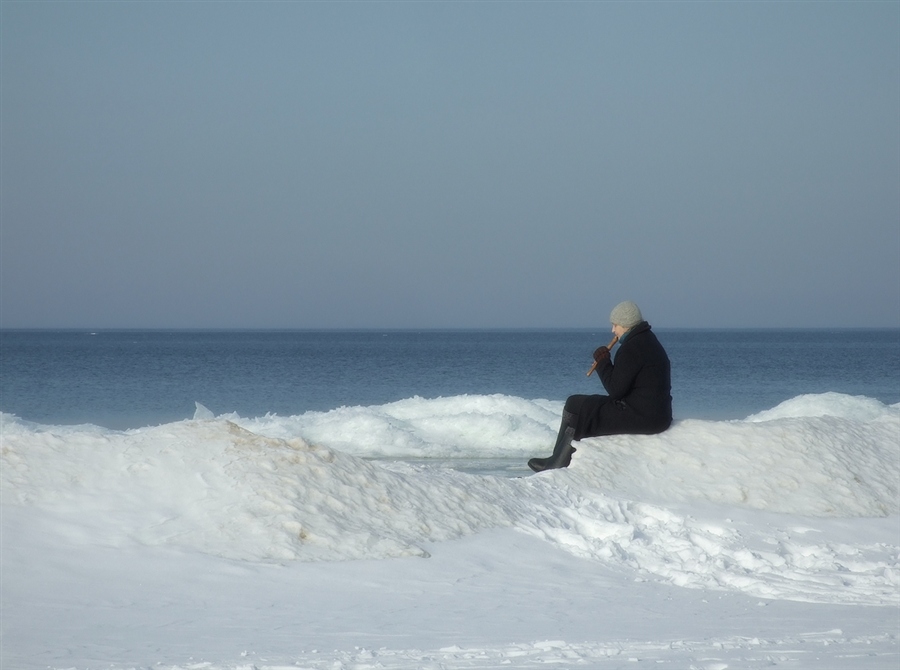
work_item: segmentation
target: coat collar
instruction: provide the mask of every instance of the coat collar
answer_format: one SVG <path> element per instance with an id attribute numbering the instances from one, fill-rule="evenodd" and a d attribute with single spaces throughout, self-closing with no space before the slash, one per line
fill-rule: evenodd
<path id="1" fill-rule="evenodd" d="M 623 344 L 627 340 L 629 340 L 632 336 L 646 332 L 652 330 L 650 325 L 647 321 L 643 321 L 638 324 L 626 332 L 620 339 L 619 344 Z"/>

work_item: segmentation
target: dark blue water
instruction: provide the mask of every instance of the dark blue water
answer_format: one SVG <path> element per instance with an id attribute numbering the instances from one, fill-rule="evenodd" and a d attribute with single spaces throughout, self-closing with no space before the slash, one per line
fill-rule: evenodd
<path id="1" fill-rule="evenodd" d="M 347 405 L 377 405 L 414 396 L 429 397 L 495 393 L 563 401 L 571 393 L 604 393 L 597 377 L 586 378 L 594 347 L 609 342 L 609 331 L 564 331 L 268 331 L 264 332 L 150 331 L 0 331 L 0 410 L 35 422 L 55 424 L 94 423 L 119 430 L 191 418 L 197 400 L 216 413 L 235 412 L 247 418 L 272 413 L 286 416 Z M 675 418 L 742 418 L 800 394 L 832 391 L 872 397 L 889 404 L 900 402 L 900 330 L 732 330 L 658 330 L 672 362 Z"/>

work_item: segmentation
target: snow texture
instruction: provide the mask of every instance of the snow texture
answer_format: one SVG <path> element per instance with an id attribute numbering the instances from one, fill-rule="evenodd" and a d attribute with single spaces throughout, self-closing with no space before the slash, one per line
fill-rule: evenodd
<path id="1" fill-rule="evenodd" d="M 43 426 L 2 414 L 3 597 L 3 667 L 325 668 L 528 667 L 542 662 L 575 667 L 633 667 L 635 663 L 700 668 L 806 666 L 811 649 L 826 650 L 829 667 L 896 667 L 900 601 L 900 409 L 868 398 L 825 394 L 799 397 L 742 421 L 679 420 L 663 435 L 603 437 L 580 441 L 571 468 L 520 477 L 474 474 L 447 466 L 468 459 L 524 459 L 549 451 L 562 405 L 502 396 L 410 399 L 378 407 L 347 407 L 293 417 L 217 415 L 199 404 L 192 420 L 124 432 L 89 426 Z M 262 648 L 235 650 L 228 629 L 251 630 Z M 276 632 L 306 622 L 288 645 Z M 841 613 L 849 607 L 858 613 L 849 626 Z M 694 625 L 679 619 L 696 609 Z M 608 631 L 587 625 L 605 619 Z M 548 641 L 541 630 L 566 636 Z"/>

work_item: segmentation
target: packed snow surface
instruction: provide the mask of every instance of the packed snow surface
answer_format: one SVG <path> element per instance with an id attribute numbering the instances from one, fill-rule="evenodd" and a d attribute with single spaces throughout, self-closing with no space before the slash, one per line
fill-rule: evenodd
<path id="1" fill-rule="evenodd" d="M 447 467 L 455 459 L 525 459 L 550 452 L 562 403 L 497 396 L 410 399 L 378 407 L 349 407 L 291 417 L 218 415 L 198 404 L 193 420 L 120 432 L 93 426 L 44 426 L 2 414 L 2 501 L 4 513 L 4 566 L 22 568 L 54 547 L 67 546 L 72 575 L 98 557 L 131 556 L 134 566 L 162 557 L 149 572 L 172 570 L 171 561 L 223 561 L 235 571 L 276 569 L 340 572 L 350 566 L 425 558 L 466 538 L 500 538 L 509 546 L 527 547 L 521 561 L 541 563 L 544 548 L 632 583 L 779 602 L 879 608 L 895 618 L 900 602 L 900 405 L 887 406 L 870 398 L 827 394 L 799 397 L 742 421 L 681 420 L 661 435 L 604 437 L 580 441 L 571 468 L 520 477 L 474 474 Z M 490 663 L 562 662 L 620 656 L 625 647 L 646 658 L 656 641 L 641 651 L 632 643 L 577 642 L 529 640 L 444 648 L 444 667 L 492 667 Z M 382 650 L 377 664 L 358 649 L 345 650 L 308 667 L 424 667 L 424 652 Z M 4 575 L 4 644 L 15 649 L 9 625 L 41 577 L 13 587 L 8 569 Z M 832 643 L 880 645 L 881 658 L 896 662 L 896 636 L 882 632 L 863 642 L 838 633 L 826 636 Z M 718 649 L 754 647 L 738 636 L 717 638 Z M 183 667 L 264 667 L 223 663 L 191 666 L 185 659 Z M 696 649 L 712 650 L 708 639 Z M 492 662 L 475 665 L 480 654 Z"/>

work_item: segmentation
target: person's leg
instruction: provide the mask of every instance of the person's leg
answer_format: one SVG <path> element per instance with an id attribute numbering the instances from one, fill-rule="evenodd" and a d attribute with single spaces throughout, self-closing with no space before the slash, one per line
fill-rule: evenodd
<path id="1" fill-rule="evenodd" d="M 557 438 L 552 455 L 547 458 L 533 458 L 528 461 L 528 465 L 533 471 L 538 472 L 550 469 L 567 468 L 571 461 L 571 456 L 575 450 L 571 445 L 575 432 L 578 416 L 564 409 Z"/>
<path id="2" fill-rule="evenodd" d="M 577 450 L 571 446 L 572 439 L 577 440 L 602 434 L 601 423 L 601 409 L 609 402 L 609 397 L 604 395 L 572 395 L 567 398 L 557 439 L 552 455 L 547 458 L 536 458 L 529 460 L 528 464 L 531 469 L 539 472 L 543 470 L 568 467 L 571 461 L 571 456 Z"/>

